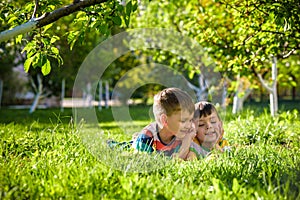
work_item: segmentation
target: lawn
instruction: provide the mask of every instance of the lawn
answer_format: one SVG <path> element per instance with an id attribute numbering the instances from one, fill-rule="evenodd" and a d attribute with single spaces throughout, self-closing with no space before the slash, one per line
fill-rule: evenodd
<path id="1" fill-rule="evenodd" d="M 72 116 L 72 110 L 66 109 L 62 114 L 59 109 L 45 110 L 38 110 L 29 116 L 28 110 L 18 110 L 0 109 L 0 199 L 126 199 L 299 199 L 300 181 L 300 129 L 299 110 L 288 107 L 282 108 L 277 117 L 271 118 L 266 110 L 260 109 L 256 106 L 247 106 L 243 112 L 235 116 L 231 115 L 229 111 L 222 113 L 226 137 L 232 146 L 231 152 L 222 154 L 216 153 L 206 159 L 187 162 L 179 162 L 155 155 L 139 154 L 129 151 L 112 151 L 106 147 L 105 139 L 113 139 L 119 141 L 125 141 L 130 139 L 132 134 L 151 121 L 149 114 L 149 107 L 130 107 L 130 113 L 134 122 L 124 122 L 116 123 L 110 109 L 104 109 L 96 114 L 100 123 L 100 128 L 91 127 L 87 128 L 80 124 L 74 124 Z"/>

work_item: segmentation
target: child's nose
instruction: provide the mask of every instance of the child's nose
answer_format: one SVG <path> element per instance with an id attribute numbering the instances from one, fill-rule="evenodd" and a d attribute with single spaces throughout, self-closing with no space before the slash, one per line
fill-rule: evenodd
<path id="1" fill-rule="evenodd" d="M 208 129 L 212 127 L 212 124 L 209 122 L 207 122 L 206 128 Z"/>
<path id="2" fill-rule="evenodd" d="M 191 127 L 193 122 L 188 120 L 188 121 L 185 122 L 185 126 L 186 128 L 190 128 Z"/>

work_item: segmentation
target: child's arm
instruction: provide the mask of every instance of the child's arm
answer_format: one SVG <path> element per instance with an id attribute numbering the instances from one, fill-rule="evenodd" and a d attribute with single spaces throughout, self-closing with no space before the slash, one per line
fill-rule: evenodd
<path id="1" fill-rule="evenodd" d="M 186 160 L 189 160 L 187 161 L 197 159 L 197 157 L 196 153 L 195 153 L 191 151 L 189 151 L 189 153 L 187 155 Z"/>
<path id="2" fill-rule="evenodd" d="M 139 151 L 148 152 L 150 153 L 154 151 L 153 146 L 153 138 L 148 136 L 144 134 L 141 134 L 137 136 L 133 142 L 132 146 L 135 150 Z"/>
<path id="3" fill-rule="evenodd" d="M 189 134 L 188 132 L 182 140 L 182 143 L 178 153 L 174 155 L 173 153 L 173 157 L 182 158 L 180 159 L 186 160 L 190 151 L 190 146 L 193 140 L 193 139 L 196 135 L 196 131 L 194 125 L 193 125 L 189 132 Z"/>

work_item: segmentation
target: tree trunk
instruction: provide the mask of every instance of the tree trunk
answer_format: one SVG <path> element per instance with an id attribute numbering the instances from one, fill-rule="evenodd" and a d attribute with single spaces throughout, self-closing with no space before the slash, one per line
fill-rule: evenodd
<path id="1" fill-rule="evenodd" d="M 38 105 L 42 92 L 43 88 L 42 79 L 39 73 L 37 76 L 37 87 L 34 83 L 32 79 L 32 85 L 35 91 L 35 97 L 33 103 L 30 108 L 29 113 L 33 113 L 36 109 Z"/>
<path id="2" fill-rule="evenodd" d="M 198 101 L 204 101 L 208 100 L 208 87 L 202 74 L 199 74 L 198 80 L 199 86 L 200 87 L 197 87 L 191 83 L 189 81 L 188 83 L 188 87 L 195 91 L 196 92 L 197 100 Z"/>
<path id="3" fill-rule="evenodd" d="M 292 88 L 292 99 L 293 101 L 296 100 L 296 87 L 294 85 Z"/>
<path id="4" fill-rule="evenodd" d="M 224 110 L 226 107 L 227 102 L 226 102 L 228 87 L 227 80 L 224 80 L 224 88 L 222 97 L 222 101 L 221 106 Z"/>
<path id="5" fill-rule="evenodd" d="M 36 109 L 38 105 L 41 94 L 42 93 L 38 92 L 35 94 L 35 97 L 32 105 L 31 105 L 29 113 L 33 113 Z"/>
<path id="6" fill-rule="evenodd" d="M 277 92 L 274 92 L 270 93 L 270 105 L 271 115 L 274 116 L 275 116 L 278 110 L 278 99 L 276 93 Z"/>
<path id="7" fill-rule="evenodd" d="M 241 102 L 239 97 L 238 99 L 238 95 L 236 93 L 233 99 L 233 105 L 232 112 L 233 114 L 237 114 L 242 108 Z"/>
<path id="8" fill-rule="evenodd" d="M 244 84 L 241 78 L 240 79 L 240 75 L 238 75 L 237 78 L 237 84 L 236 91 L 235 95 L 233 99 L 233 105 L 232 112 L 233 114 L 237 114 L 238 112 L 242 111 L 244 102 L 248 97 L 251 94 L 252 90 L 248 88 L 245 91 L 244 95 L 241 98 L 241 95 L 240 95 L 243 91 L 245 87 L 244 88 Z"/>
<path id="9" fill-rule="evenodd" d="M 86 100 L 87 104 L 88 107 L 91 108 L 92 108 L 92 102 L 93 98 L 92 91 L 92 86 L 90 82 L 88 82 L 86 86 L 87 90 Z"/>
<path id="10" fill-rule="evenodd" d="M 61 112 L 65 111 L 64 110 L 64 107 L 63 102 L 64 104 L 65 90 L 65 79 L 62 80 L 61 96 L 61 100 L 60 105 L 61 103 Z"/>
<path id="11" fill-rule="evenodd" d="M 273 57 L 272 62 L 272 79 L 273 83 L 272 84 L 272 91 L 270 93 L 270 103 L 271 115 L 274 116 L 277 114 L 278 110 L 278 102 L 277 85 L 277 61 L 276 57 Z"/>
<path id="12" fill-rule="evenodd" d="M 98 94 L 99 99 L 98 106 L 98 110 L 102 110 L 102 103 L 101 105 L 102 101 L 102 80 L 100 80 L 99 83 L 99 96 Z"/>
<path id="13" fill-rule="evenodd" d="M 0 79 L 0 107 L 1 109 L 2 100 L 3 86 L 3 81 L 4 80 Z"/>
<path id="14" fill-rule="evenodd" d="M 272 59 L 272 83 L 270 87 L 262 77 L 261 74 L 258 74 L 258 77 L 260 81 L 261 82 L 263 87 L 267 89 L 267 90 L 270 94 L 270 110 L 271 114 L 273 117 L 277 114 L 278 110 L 278 106 L 277 81 L 277 60 L 275 56 L 273 56 Z"/>
<path id="15" fill-rule="evenodd" d="M 245 92 L 244 96 L 243 97 L 239 97 L 239 95 L 241 91 L 237 92 L 236 93 L 233 99 L 233 107 L 232 112 L 233 114 L 237 114 L 239 112 L 243 110 L 243 105 L 245 101 L 251 93 L 252 91 L 251 89 L 247 89 Z"/>
<path id="16" fill-rule="evenodd" d="M 107 80 L 105 83 L 105 108 L 108 108 L 109 106 L 109 95 L 110 97 L 109 92 L 109 84 Z"/>

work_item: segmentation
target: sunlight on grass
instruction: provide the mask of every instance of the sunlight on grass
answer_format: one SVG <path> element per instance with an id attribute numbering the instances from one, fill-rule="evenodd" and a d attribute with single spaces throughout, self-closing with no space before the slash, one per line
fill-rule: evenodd
<path id="1" fill-rule="evenodd" d="M 229 153 L 220 154 L 215 151 L 210 158 L 189 162 L 179 162 L 154 154 L 136 153 L 131 150 L 113 149 L 108 148 L 106 141 L 110 139 L 118 141 L 129 141 L 134 133 L 149 123 L 148 119 L 130 122 L 101 121 L 99 128 L 78 125 L 74 125 L 71 119 L 71 111 L 61 114 L 58 110 L 40 111 L 33 116 L 27 116 L 24 111 L 19 113 L 1 110 L 0 123 L 0 199 L 57 199 L 61 198 L 98 199 L 161 199 L 299 199 L 300 181 L 300 154 L 300 124 L 298 111 L 289 111 L 281 112 L 275 119 L 263 112 L 259 113 L 246 111 L 237 116 L 231 116 L 227 113 L 227 119 L 224 124 L 225 128 L 225 136 L 233 147 Z M 143 112 L 138 108 L 135 114 L 148 112 L 148 108 Z M 105 110 L 105 114 L 109 114 L 109 110 Z M 25 116 L 27 123 L 22 121 Z M 106 116 L 101 116 L 104 120 Z M 16 121 L 11 121 L 14 117 Z"/>
<path id="2" fill-rule="evenodd" d="M 139 152 L 134 152 L 133 149 L 125 150 L 120 148 L 110 149 L 107 143 L 110 135 L 105 134 L 105 132 L 97 129 L 89 128 L 83 128 L 83 126 L 79 132 L 79 136 L 82 140 L 82 142 L 91 154 L 97 158 L 101 162 L 112 168 L 125 172 L 125 173 L 130 172 L 150 172 L 154 170 L 160 169 L 166 166 L 170 160 L 170 158 L 160 155 L 156 154 L 151 154 Z"/>

